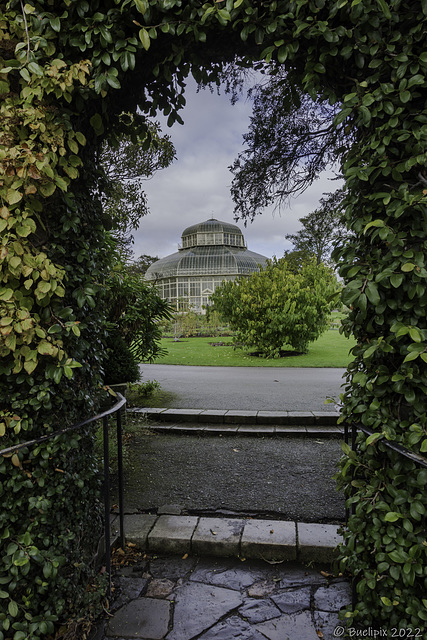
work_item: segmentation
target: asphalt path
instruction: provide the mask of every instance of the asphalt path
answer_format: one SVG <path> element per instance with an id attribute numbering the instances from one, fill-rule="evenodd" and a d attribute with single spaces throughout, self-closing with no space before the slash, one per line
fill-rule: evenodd
<path id="1" fill-rule="evenodd" d="M 345 516 L 344 499 L 336 490 L 336 484 L 332 477 L 336 471 L 341 452 L 339 439 L 281 437 L 209 436 L 143 434 L 134 436 L 128 451 L 125 469 L 125 511 L 154 511 L 165 505 L 176 504 L 184 511 L 211 514 L 262 514 L 306 522 L 342 522 Z"/>
<path id="2" fill-rule="evenodd" d="M 152 364 L 141 364 L 142 381 L 157 380 L 165 393 L 166 401 L 163 397 L 161 406 L 177 408 L 244 410 L 300 411 L 329 411 L 334 409 L 333 405 L 325 405 L 326 397 L 333 397 L 338 401 L 345 369 L 339 368 L 214 367 Z"/>

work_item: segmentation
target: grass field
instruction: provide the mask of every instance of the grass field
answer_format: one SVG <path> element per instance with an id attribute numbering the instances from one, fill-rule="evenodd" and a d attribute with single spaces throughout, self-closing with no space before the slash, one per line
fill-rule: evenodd
<path id="1" fill-rule="evenodd" d="M 163 338 L 162 347 L 166 348 L 169 354 L 154 361 L 158 364 L 189 365 L 202 366 L 223 366 L 290 367 L 346 367 L 351 359 L 349 350 L 356 342 L 352 339 L 347 339 L 336 330 L 328 330 L 315 342 L 310 344 L 308 353 L 303 355 L 290 355 L 276 359 L 268 359 L 252 356 L 240 349 L 232 347 L 233 337 L 199 337 L 183 338 L 175 342 L 173 338 Z M 218 343 L 222 342 L 224 346 L 214 346 L 208 343 Z"/>

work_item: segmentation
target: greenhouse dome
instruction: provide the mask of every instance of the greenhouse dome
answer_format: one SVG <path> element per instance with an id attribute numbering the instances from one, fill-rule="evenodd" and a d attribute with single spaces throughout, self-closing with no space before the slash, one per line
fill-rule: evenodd
<path id="1" fill-rule="evenodd" d="M 159 260 L 150 265 L 145 275 L 146 279 L 155 283 L 162 298 L 169 300 L 177 310 L 191 310 L 199 313 L 203 313 L 214 290 L 225 280 L 234 280 L 239 277 L 249 275 L 265 265 L 267 258 L 261 255 L 248 250 L 241 230 L 234 224 L 219 221 L 214 218 L 188 227 L 182 232 L 182 243 L 177 252 Z"/>

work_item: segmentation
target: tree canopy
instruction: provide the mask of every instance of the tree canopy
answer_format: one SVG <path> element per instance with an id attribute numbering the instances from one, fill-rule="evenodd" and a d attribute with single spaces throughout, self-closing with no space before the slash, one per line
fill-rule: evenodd
<path id="1" fill-rule="evenodd" d="M 334 118 L 339 111 L 339 104 L 331 105 L 328 100 L 320 96 L 314 100 L 293 82 L 285 69 L 270 64 L 265 72 L 265 79 L 248 92 L 253 99 L 253 111 L 248 132 L 244 136 L 244 149 L 231 167 L 234 178 L 232 184 L 232 196 L 236 204 L 235 211 L 237 216 L 251 220 L 269 205 L 280 206 L 287 203 L 291 197 L 305 191 L 325 168 L 333 166 L 351 142 L 351 134 L 344 135 L 344 125 L 334 125 Z"/>
<path id="2" fill-rule="evenodd" d="M 114 139 L 114 144 L 105 139 L 100 152 L 99 163 L 103 170 L 105 175 L 100 177 L 97 196 L 101 201 L 106 220 L 104 224 L 107 229 L 110 224 L 115 238 L 127 255 L 131 252 L 126 250 L 127 245 L 132 244 L 132 231 L 138 228 L 142 217 L 150 213 L 146 195 L 144 191 L 144 182 L 153 176 L 155 172 L 165 168 L 171 164 L 175 157 L 175 149 L 168 135 L 161 135 L 160 124 L 153 122 L 149 122 L 141 137 L 135 136 L 135 133 L 123 134 L 119 140 Z"/>
<path id="3" fill-rule="evenodd" d="M 320 200 L 320 207 L 307 215 L 299 219 L 302 228 L 294 234 L 286 234 L 285 238 L 293 243 L 294 247 L 294 251 L 300 252 L 309 256 L 314 256 L 317 263 L 330 261 L 331 253 L 334 248 L 339 244 L 343 244 L 346 233 L 346 228 L 343 222 L 343 210 L 342 206 L 343 194 L 342 189 L 330 194 Z"/>
<path id="4" fill-rule="evenodd" d="M 243 343 L 245 347 L 254 349 L 265 357 L 280 357 L 284 347 L 289 346 L 300 352 L 307 352 L 309 342 L 317 339 L 328 327 L 328 318 L 333 306 L 332 298 L 337 289 L 336 279 L 331 270 L 323 265 L 316 265 L 314 260 L 306 260 L 297 273 L 294 273 L 286 259 L 274 260 L 267 262 L 266 267 L 246 278 L 222 283 L 211 297 L 215 310 L 225 322 L 229 323 L 231 328 L 236 331 L 237 341 Z"/>

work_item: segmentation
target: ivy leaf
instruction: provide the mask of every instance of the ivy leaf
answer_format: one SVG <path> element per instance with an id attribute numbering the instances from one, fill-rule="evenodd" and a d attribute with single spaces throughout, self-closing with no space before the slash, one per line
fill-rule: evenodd
<path id="1" fill-rule="evenodd" d="M 385 227 L 385 223 L 384 221 L 380 219 L 377 219 L 370 222 L 366 225 L 364 229 L 364 233 L 366 233 L 367 230 L 372 227 Z"/>
<path id="2" fill-rule="evenodd" d="M 41 355 L 48 355 L 52 356 L 56 355 L 56 354 L 58 350 L 52 343 L 47 341 L 48 340 L 42 340 L 37 347 L 37 352 Z"/>
<path id="3" fill-rule="evenodd" d="M 143 15 L 145 14 L 148 8 L 149 4 L 148 0 L 134 0 L 137 10 Z"/>
<path id="4" fill-rule="evenodd" d="M 139 38 L 143 46 L 146 51 L 150 48 L 151 40 L 150 42 L 150 37 L 147 30 L 145 28 L 141 28 L 139 32 Z"/>
<path id="5" fill-rule="evenodd" d="M 394 274 L 390 277 L 390 281 L 392 285 L 394 288 L 398 288 L 402 283 L 404 278 L 403 274 Z"/>
<path id="6" fill-rule="evenodd" d="M 50 182 L 40 185 L 39 190 L 39 191 L 44 197 L 48 197 L 52 195 L 56 189 L 56 185 L 52 182 Z"/>
<path id="7" fill-rule="evenodd" d="M 371 434 L 366 440 L 366 444 L 369 445 L 373 444 L 378 441 L 378 440 L 383 438 L 383 434 L 381 433 L 373 433 L 375 434 Z"/>
<path id="8" fill-rule="evenodd" d="M 50 25 L 55 32 L 59 32 L 61 28 L 61 23 L 59 17 L 56 17 L 50 20 Z"/>
<path id="9" fill-rule="evenodd" d="M 6 198 L 7 202 L 11 205 L 16 204 L 22 199 L 23 195 L 22 193 L 15 189 L 9 188 L 6 194 Z"/>
<path id="10" fill-rule="evenodd" d="M 412 271 L 415 267 L 415 264 L 411 262 L 407 262 L 401 266 L 401 270 L 404 272 L 408 272 Z"/>
<path id="11" fill-rule="evenodd" d="M 19 609 L 17 603 L 13 600 L 12 599 L 9 603 L 8 608 L 9 613 L 11 617 L 15 617 L 18 615 Z"/>
<path id="12" fill-rule="evenodd" d="M 97 135 L 101 135 L 104 131 L 104 127 L 101 115 L 99 113 L 95 113 L 90 119 L 90 123 L 94 130 Z"/>
<path id="13" fill-rule="evenodd" d="M 406 554 L 402 551 L 396 549 L 392 551 L 388 554 L 390 558 L 393 562 L 400 563 L 405 563 L 407 559 L 407 558 Z"/>
<path id="14" fill-rule="evenodd" d="M 402 514 L 401 514 L 397 512 L 389 512 L 385 514 L 384 521 L 389 522 L 394 522 L 398 520 L 399 518 L 403 518 Z"/>
<path id="15" fill-rule="evenodd" d="M 422 338 L 420 331 L 415 327 L 410 327 L 409 330 L 409 334 L 411 338 L 414 342 L 419 343 L 421 342 Z"/>
<path id="16" fill-rule="evenodd" d="M 384 14 L 387 19 L 391 19 L 392 17 L 389 7 L 385 1 L 386 0 L 377 0 Z"/>
<path id="17" fill-rule="evenodd" d="M 30 375 L 31 375 L 36 368 L 38 363 L 38 361 L 36 360 L 26 360 L 23 366 L 26 372 Z"/>
<path id="18" fill-rule="evenodd" d="M 380 302 L 380 296 L 377 288 L 373 283 L 369 283 L 366 288 L 366 295 L 369 301 L 375 306 L 377 306 Z"/>

